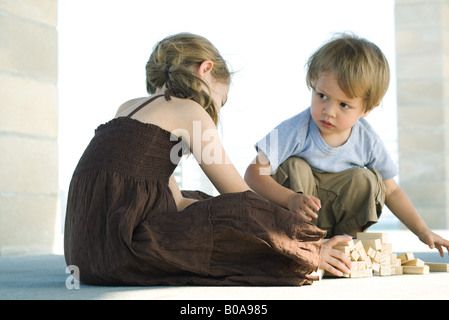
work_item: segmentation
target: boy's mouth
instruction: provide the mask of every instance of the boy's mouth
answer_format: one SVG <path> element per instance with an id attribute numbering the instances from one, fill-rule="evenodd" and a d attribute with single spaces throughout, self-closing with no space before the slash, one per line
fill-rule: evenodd
<path id="1" fill-rule="evenodd" d="M 321 125 L 326 128 L 330 128 L 335 127 L 329 122 L 324 120 L 320 120 Z"/>

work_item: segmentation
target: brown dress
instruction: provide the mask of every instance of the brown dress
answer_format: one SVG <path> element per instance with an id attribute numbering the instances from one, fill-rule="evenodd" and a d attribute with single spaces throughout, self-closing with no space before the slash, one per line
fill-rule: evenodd
<path id="1" fill-rule="evenodd" d="M 74 172 L 69 190 L 66 217 L 64 246 L 67 265 L 76 265 L 80 271 L 81 283 L 97 285 L 278 285 L 292 285 L 297 286 L 311 283 L 313 279 L 309 274 L 318 268 L 322 239 L 326 233 L 295 214 L 269 202 L 251 191 L 227 194 L 212 197 L 200 192 L 184 192 L 186 196 L 201 199 L 178 213 L 169 185 L 169 178 L 178 164 L 171 161 L 170 152 L 179 141 L 174 139 L 171 133 L 155 125 L 139 122 L 129 116 L 114 119 L 98 127 L 93 138 L 81 158 Z M 152 99 L 134 111 L 152 101 Z"/>

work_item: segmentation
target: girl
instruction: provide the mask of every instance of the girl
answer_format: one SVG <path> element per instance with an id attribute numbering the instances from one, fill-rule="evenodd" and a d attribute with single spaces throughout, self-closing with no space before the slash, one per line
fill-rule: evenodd
<path id="1" fill-rule="evenodd" d="M 216 127 L 219 111 L 226 101 L 231 77 L 226 64 L 215 47 L 205 38 L 191 34 L 183 33 L 168 37 L 157 44 L 147 64 L 147 89 L 152 97 L 128 101 L 120 107 L 115 118 L 97 128 L 95 135 L 82 156 L 74 172 L 69 191 L 65 229 L 65 257 L 68 265 L 76 265 L 80 271 L 80 281 L 87 284 L 104 285 L 300 285 L 312 282 L 310 273 L 320 267 L 336 274 L 349 273 L 350 261 L 341 253 L 330 248 L 340 241 L 348 241 L 348 237 L 335 237 L 323 245 L 324 232 L 306 221 L 300 216 L 271 203 L 252 192 L 226 156 L 218 136 Z M 181 192 L 173 175 L 184 149 L 191 152 L 221 195 L 214 198 L 199 192 Z"/>

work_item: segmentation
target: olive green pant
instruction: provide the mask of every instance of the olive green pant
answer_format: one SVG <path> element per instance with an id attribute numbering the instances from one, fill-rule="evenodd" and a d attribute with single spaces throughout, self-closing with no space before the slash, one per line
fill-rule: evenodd
<path id="1" fill-rule="evenodd" d="M 357 228 L 364 230 L 378 221 L 385 201 L 385 186 L 381 176 L 378 171 L 374 169 L 358 168 L 350 169 L 337 173 L 320 173 L 313 170 L 304 159 L 296 157 L 291 157 L 284 162 L 272 176 L 278 183 L 296 192 L 301 192 L 318 198 L 321 202 L 321 209 L 317 212 L 318 218 L 311 221 L 320 228 L 327 231 L 327 237 L 342 234 L 346 234 Z"/>

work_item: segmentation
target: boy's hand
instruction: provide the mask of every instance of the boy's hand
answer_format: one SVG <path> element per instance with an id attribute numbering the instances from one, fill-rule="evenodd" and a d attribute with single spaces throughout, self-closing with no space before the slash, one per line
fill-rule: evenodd
<path id="1" fill-rule="evenodd" d="M 432 249 L 437 248 L 439 252 L 441 257 L 444 257 L 444 252 L 443 248 L 444 246 L 449 253 L 449 241 L 436 234 L 429 229 L 425 231 L 417 234 L 417 235 L 422 242 L 426 244 Z"/>
<path id="2" fill-rule="evenodd" d="M 288 200 L 288 209 L 293 212 L 299 214 L 303 215 L 306 221 L 310 221 L 314 218 L 318 218 L 317 212 L 321 207 L 321 203 L 319 199 L 310 195 L 296 193 Z"/>
<path id="3" fill-rule="evenodd" d="M 335 275 L 340 277 L 344 274 L 350 274 L 351 263 L 350 258 L 342 252 L 331 248 L 340 242 L 353 240 L 351 236 L 336 236 L 323 243 L 320 253 L 321 260 L 320 261 L 320 269 L 323 269 Z"/>

